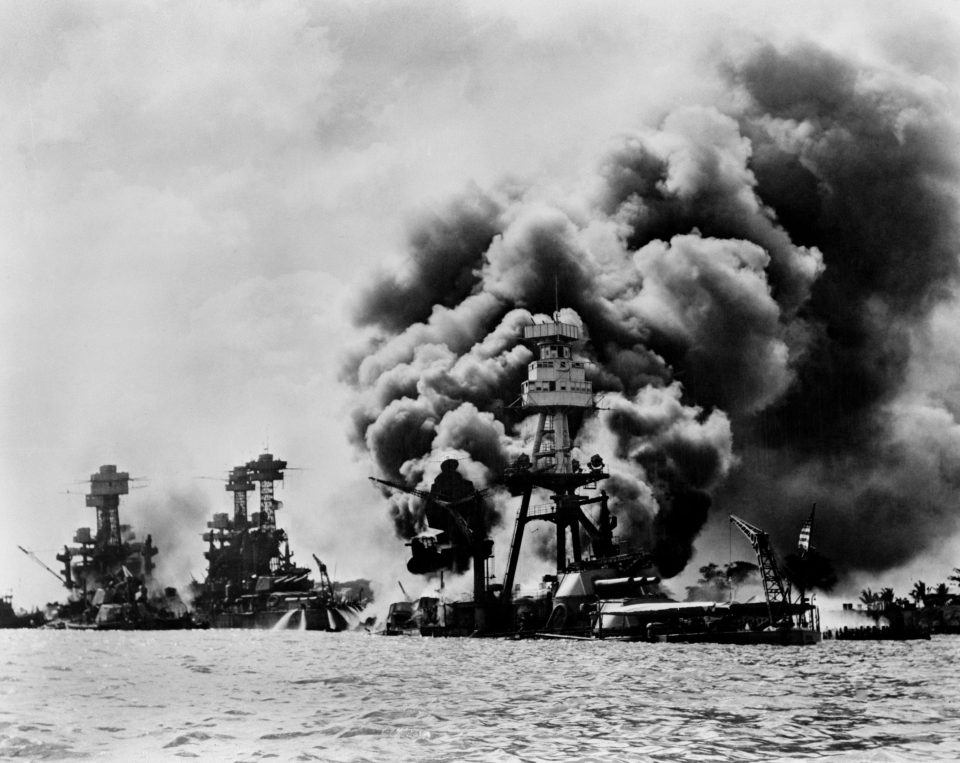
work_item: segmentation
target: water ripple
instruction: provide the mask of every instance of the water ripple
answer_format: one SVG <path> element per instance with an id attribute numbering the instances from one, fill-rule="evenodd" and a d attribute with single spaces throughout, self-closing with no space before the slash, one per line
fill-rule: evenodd
<path id="1" fill-rule="evenodd" d="M 356 634 L 227 631 L 87 634 L 67 631 L 0 631 L 1 650 L 9 659 L 0 669 L 0 758 L 150 760 L 192 757 L 215 761 L 310 760 L 341 761 L 639 761 L 958 760 L 960 754 L 960 638 L 943 637 L 918 643 L 828 642 L 814 648 L 793 648 L 397 638 L 389 639 Z"/>

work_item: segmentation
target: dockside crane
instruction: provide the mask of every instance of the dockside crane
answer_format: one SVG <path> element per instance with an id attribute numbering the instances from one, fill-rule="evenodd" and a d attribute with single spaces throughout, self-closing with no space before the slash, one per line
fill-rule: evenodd
<path id="1" fill-rule="evenodd" d="M 328 574 L 327 566 L 315 554 L 311 554 L 316 563 L 319 571 L 321 589 L 325 590 L 331 593 L 333 592 L 333 585 Z"/>
<path id="2" fill-rule="evenodd" d="M 730 515 L 730 520 L 749 540 L 756 554 L 766 601 L 771 626 L 775 625 L 774 608 L 781 612 L 785 611 L 790 602 L 790 586 L 784 582 L 777 566 L 768 534 L 755 526 L 734 515 Z"/>

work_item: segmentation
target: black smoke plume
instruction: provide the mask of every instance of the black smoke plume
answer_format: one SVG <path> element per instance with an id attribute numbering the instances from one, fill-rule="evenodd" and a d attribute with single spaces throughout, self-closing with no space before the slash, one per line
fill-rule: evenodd
<path id="1" fill-rule="evenodd" d="M 818 546 L 841 569 L 879 570 L 905 562 L 956 531 L 956 488 L 958 481 L 954 415 L 941 403 L 909 404 L 908 372 L 937 305 L 955 299 L 960 248 L 957 195 L 959 173 L 956 118 L 924 77 L 861 69 L 835 56 L 808 46 L 784 53 L 766 46 L 729 76 L 750 95 L 749 107 L 738 117 L 742 132 L 751 140 L 758 192 L 796 242 L 822 252 L 826 267 L 798 312 L 808 336 L 794 365 L 794 380 L 787 392 L 755 416 L 734 423 L 745 465 L 763 464 L 766 475 L 757 479 L 744 467 L 723 490 L 724 499 L 748 505 L 768 522 L 770 532 L 800 526 L 795 512 L 815 500 L 830 508 L 818 528 Z"/>
<path id="2" fill-rule="evenodd" d="M 427 487 L 445 453 L 461 453 L 465 475 L 481 487 L 493 484 L 507 462 L 525 449 L 522 431 L 509 411 L 533 354 L 521 342 L 523 325 L 562 306 L 564 318 L 582 325 L 586 338 L 578 352 L 589 360 L 604 409 L 578 432 L 582 449 L 604 455 L 613 476 L 606 486 L 626 538 L 650 547 L 665 577 L 683 570 L 713 502 L 747 517 L 776 537 L 796 531 L 810 502 L 825 506 L 816 544 L 842 569 L 877 569 L 905 561 L 957 526 L 952 504 L 960 477 L 960 457 L 949 453 L 956 425 L 949 411 L 903 405 L 911 361 L 934 308 L 953 297 L 959 271 L 957 131 L 948 107 L 926 77 L 862 66 L 810 45 L 784 50 L 765 45 L 722 65 L 737 106 L 689 106 L 668 113 L 657 126 L 636 128 L 599 162 L 592 182 L 565 197 L 535 187 L 469 191 L 413 228 L 405 268 L 379 277 L 360 299 L 356 318 L 375 337 L 346 364 L 344 377 L 358 388 L 353 435 L 381 476 Z M 394 496 L 391 507 L 400 534 L 407 538 L 423 521 L 416 504 Z M 937 419 L 935 429 L 917 430 L 918 415 Z M 939 452 L 940 459 L 917 455 L 920 446 Z"/>

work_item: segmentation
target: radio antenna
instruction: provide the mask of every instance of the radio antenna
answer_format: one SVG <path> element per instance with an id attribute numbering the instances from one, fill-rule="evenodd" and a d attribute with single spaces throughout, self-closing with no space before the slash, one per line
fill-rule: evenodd
<path id="1" fill-rule="evenodd" d="M 555 286 L 555 306 L 554 319 L 559 322 L 559 295 L 558 280 L 558 276 L 555 272 L 554 276 Z"/>

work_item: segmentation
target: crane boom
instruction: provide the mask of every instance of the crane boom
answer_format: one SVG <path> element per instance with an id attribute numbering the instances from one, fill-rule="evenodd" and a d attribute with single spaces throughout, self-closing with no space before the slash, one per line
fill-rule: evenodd
<path id="1" fill-rule="evenodd" d="M 328 574 L 327 567 L 314 553 L 312 555 L 318 567 L 320 578 L 321 588 L 326 588 L 326 590 L 331 592 L 334 590 Z"/>
<path id="2" fill-rule="evenodd" d="M 756 553 L 769 614 L 771 624 L 775 622 L 774 607 L 780 608 L 784 605 L 789 603 L 789 589 L 785 584 L 777 566 L 767 533 L 734 515 L 730 515 L 730 521 L 747 537 Z"/>
<path id="3" fill-rule="evenodd" d="M 474 490 L 471 494 L 456 500 L 448 500 L 440 497 L 434 493 L 408 487 L 403 484 L 381 479 L 374 477 L 369 477 L 370 481 L 413 495 L 442 506 L 450 508 L 462 504 L 466 503 L 484 495 L 489 492 L 491 488 L 484 488 L 480 490 Z"/>
<path id="4" fill-rule="evenodd" d="M 416 496 L 445 510 L 445 512 L 452 520 L 464 537 L 469 540 L 473 535 L 468 524 L 460 513 L 452 508 L 477 500 L 490 491 L 490 487 L 479 490 L 474 490 L 468 495 L 455 500 L 448 500 L 440 497 L 434 493 L 408 487 L 402 484 L 369 476 L 370 481 Z"/>
<path id="5" fill-rule="evenodd" d="M 417 496 L 425 500 L 438 501 L 428 492 L 414 488 L 410 488 L 403 484 L 381 479 L 374 477 L 368 477 L 371 481 L 403 492 Z"/>
<path id="6" fill-rule="evenodd" d="M 66 580 L 39 559 L 33 552 L 29 551 L 21 546 L 17 545 L 18 548 L 25 554 L 57 578 L 58 581 L 62 584 L 66 584 Z"/>

